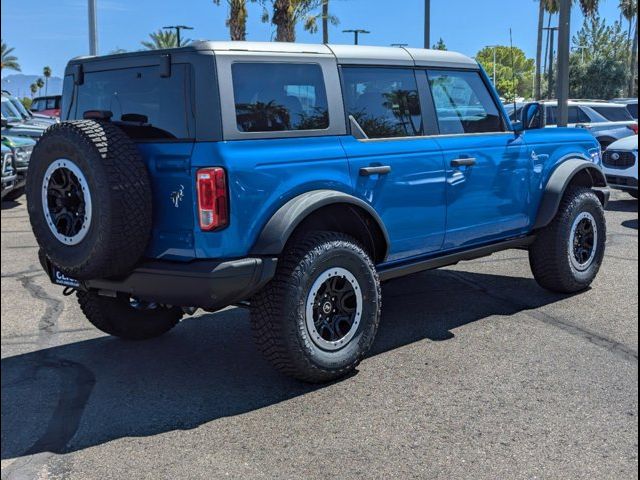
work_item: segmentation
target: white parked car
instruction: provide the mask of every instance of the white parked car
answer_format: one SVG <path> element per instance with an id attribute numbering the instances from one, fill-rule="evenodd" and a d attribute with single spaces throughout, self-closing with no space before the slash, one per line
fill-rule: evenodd
<path id="1" fill-rule="evenodd" d="M 609 185 L 613 188 L 625 191 L 637 199 L 638 197 L 638 135 L 625 138 L 614 143 L 603 153 L 603 166 Z"/>

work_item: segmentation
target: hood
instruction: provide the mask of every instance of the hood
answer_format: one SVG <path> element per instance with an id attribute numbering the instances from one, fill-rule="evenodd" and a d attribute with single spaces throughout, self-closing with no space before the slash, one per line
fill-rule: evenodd
<path id="1" fill-rule="evenodd" d="M 607 150 L 613 150 L 634 151 L 638 150 L 638 135 L 632 135 L 627 137 L 626 137 L 615 142 L 610 145 Z"/>
<path id="2" fill-rule="evenodd" d="M 37 143 L 33 139 L 26 137 L 12 136 L 2 134 L 2 142 L 3 148 L 8 147 L 12 148 L 27 147 L 33 146 Z"/>

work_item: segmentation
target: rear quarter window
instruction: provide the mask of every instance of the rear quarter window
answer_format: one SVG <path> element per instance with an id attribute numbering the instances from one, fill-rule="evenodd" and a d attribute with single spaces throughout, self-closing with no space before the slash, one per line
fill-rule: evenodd
<path id="1" fill-rule="evenodd" d="M 94 72 L 85 72 L 84 83 L 78 88 L 75 118 L 83 118 L 84 112 L 91 110 L 101 110 L 113 112 L 112 120 L 121 127 L 131 138 L 143 140 L 162 139 L 192 139 L 195 134 L 195 121 L 192 108 L 190 70 L 190 66 L 183 64 L 173 64 L 170 77 L 161 77 L 158 66 L 139 67 L 115 70 Z"/>
<path id="2" fill-rule="evenodd" d="M 610 121 L 629 121 L 633 120 L 629 112 L 625 107 L 621 105 L 620 107 L 606 106 L 592 106 L 591 108 L 598 113 Z"/>
<path id="3" fill-rule="evenodd" d="M 233 63 L 232 72 L 237 129 L 241 132 L 268 132 L 310 130 L 323 130 L 329 127 L 328 101 L 321 66 L 316 64 L 256 63 Z"/>

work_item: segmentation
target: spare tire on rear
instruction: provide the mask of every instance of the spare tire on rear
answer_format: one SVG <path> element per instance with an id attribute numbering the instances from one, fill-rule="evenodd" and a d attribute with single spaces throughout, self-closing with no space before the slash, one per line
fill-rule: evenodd
<path id="1" fill-rule="evenodd" d="M 37 143 L 31 156 L 26 187 L 29 217 L 36 239 L 46 257 L 66 275 L 82 280 L 117 276 L 128 273 L 143 254 L 149 240 L 152 224 L 152 196 L 149 176 L 145 165 L 133 141 L 118 127 L 108 122 L 89 120 L 80 120 L 60 123 L 49 128 Z"/>

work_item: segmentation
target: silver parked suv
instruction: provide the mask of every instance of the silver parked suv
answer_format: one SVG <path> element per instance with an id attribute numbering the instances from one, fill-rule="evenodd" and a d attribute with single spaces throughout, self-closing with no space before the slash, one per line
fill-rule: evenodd
<path id="1" fill-rule="evenodd" d="M 593 100 L 570 100 L 569 105 L 569 126 L 587 129 L 595 136 L 604 150 L 615 141 L 638 133 L 638 123 L 633 118 L 626 107 L 626 104 Z M 545 107 L 547 127 L 557 127 L 557 101 L 551 100 L 542 102 Z M 513 114 L 513 107 L 508 105 L 505 106 L 511 118 L 518 118 L 523 104 L 518 104 L 515 117 Z"/>

